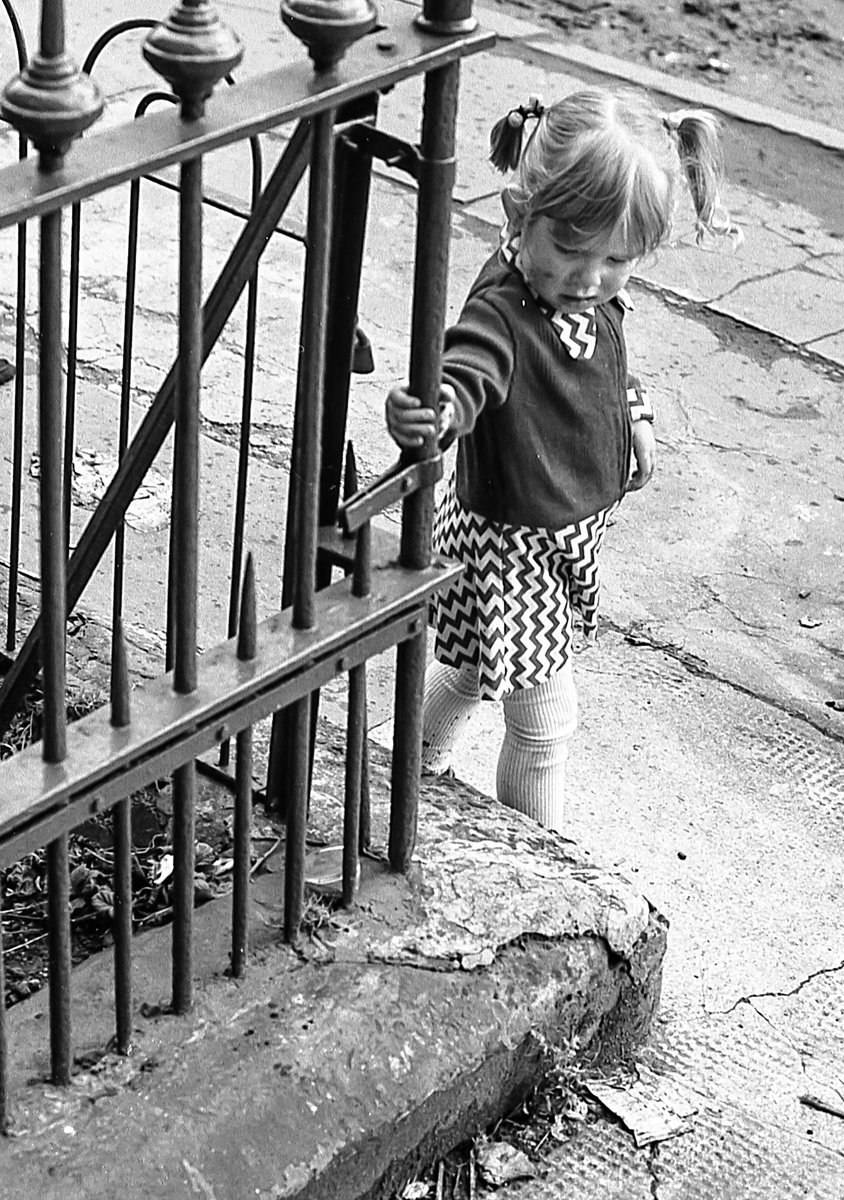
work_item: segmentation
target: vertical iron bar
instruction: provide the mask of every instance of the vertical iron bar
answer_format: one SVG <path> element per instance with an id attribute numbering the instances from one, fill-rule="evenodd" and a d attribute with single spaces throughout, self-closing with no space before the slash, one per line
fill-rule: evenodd
<path id="1" fill-rule="evenodd" d="M 369 750 L 367 721 L 365 725 L 362 749 L 360 798 L 359 853 L 365 853 L 369 851 L 371 846 L 371 806 L 370 787 Z M 365 718 L 368 711 L 368 705 L 366 685 L 366 678 L 364 674 L 364 687 L 362 700 Z"/>
<path id="2" fill-rule="evenodd" d="M 311 629 L 315 620 L 315 598 L 321 437 L 326 360 L 325 333 L 328 302 L 332 219 L 333 153 L 335 110 L 329 109 L 313 118 L 307 218 L 308 246 L 303 294 L 301 347 L 295 418 L 294 460 L 291 471 L 290 502 L 295 505 L 297 559 L 293 582 L 292 625 L 299 629 Z M 308 695 L 291 707 L 291 797 L 287 813 L 285 892 L 285 937 L 288 942 L 297 939 L 304 901 L 304 871 L 313 717 L 312 699 Z"/>
<path id="3" fill-rule="evenodd" d="M 113 815 L 115 987 L 116 1046 L 118 1053 L 126 1055 L 131 1051 L 133 998 L 131 949 L 133 925 L 132 867 L 132 817 L 131 800 L 127 798 L 116 804 Z M 140 180 L 133 180 L 130 186 L 121 386 L 118 438 L 118 461 L 122 461 L 128 446 L 131 408 L 131 387 L 140 192 Z M 113 646 L 111 691 L 112 707 L 112 724 L 120 728 L 130 723 L 129 680 L 122 620 L 125 564 L 125 522 L 121 519 L 115 534 L 112 608 Z"/>
<path id="4" fill-rule="evenodd" d="M 342 895 L 343 903 L 346 907 L 352 905 L 357 885 L 360 844 L 361 796 L 363 765 L 363 749 L 366 736 L 366 663 L 351 668 L 349 672 L 346 753 L 343 867 Z M 371 529 L 368 521 L 358 532 L 351 591 L 354 597 L 365 597 L 371 592 Z"/>
<path id="5" fill-rule="evenodd" d="M 340 136 L 334 142 L 334 176 L 332 188 L 332 242 L 327 320 L 325 379 L 319 495 L 319 524 L 333 524 L 336 516 L 346 425 L 352 356 L 372 169 L 370 156 L 355 149 Z M 266 797 L 268 807 L 286 813 L 290 783 L 286 765 L 290 760 L 288 713 L 283 710 L 274 716 L 267 776 Z M 283 573 L 282 608 L 292 603 L 292 587 L 297 551 L 295 540 L 296 514 L 291 503 L 288 512 Z M 329 585 L 331 568 L 324 568 L 317 562 L 317 588 Z M 371 97 L 366 115 L 374 118 L 377 111 L 377 97 Z M 319 693 L 315 691 L 312 721 L 315 729 Z"/>
<path id="6" fill-rule="evenodd" d="M 231 969 L 233 977 L 240 977 L 244 971 L 248 946 L 249 893 L 252 808 L 252 781 L 253 749 L 252 728 L 248 727 L 238 733 L 236 741 L 236 790 L 234 814 L 234 848 Z M 257 648 L 257 622 L 253 558 L 250 553 L 247 557 L 240 610 L 240 629 L 237 655 L 240 660 L 246 662 L 254 659 Z"/>
<path id="7" fill-rule="evenodd" d="M 388 853 L 390 864 L 395 871 L 406 872 L 409 867 L 416 839 L 421 767 L 422 712 L 426 661 L 426 635 L 424 623 L 421 617 L 414 625 L 416 633 L 397 647 L 395 699 L 395 720 L 391 775 L 391 814 Z"/>
<path id="8" fill-rule="evenodd" d="M 340 135 L 336 140 L 335 158 L 333 250 L 332 255 L 330 300 L 328 318 L 327 357 L 322 439 L 323 455 L 320 486 L 320 525 L 333 525 L 336 520 L 344 455 L 351 370 L 359 301 L 362 265 L 371 182 L 372 160 Z"/>
<path id="9" fill-rule="evenodd" d="M 140 180 L 133 180 L 130 186 L 127 245 L 126 291 L 124 305 L 122 368 L 118 439 L 118 461 L 122 462 L 128 446 L 131 410 L 131 388 L 137 265 L 137 247 L 139 220 Z M 121 519 L 115 532 L 112 612 L 114 628 L 122 616 L 125 567 L 125 521 Z"/>
<path id="10" fill-rule="evenodd" d="M 10 514 L 9 573 L 8 578 L 6 649 L 11 653 L 16 646 L 22 498 L 24 402 L 26 328 L 27 223 L 23 222 L 17 226 L 17 264 L 15 330 L 15 365 L 16 369 L 14 397 L 12 483 Z M 24 35 L 14 8 L 10 5 L 5 5 L 16 46 L 19 69 L 23 70 L 28 58 Z M 21 132 L 18 141 L 18 156 L 21 161 L 28 157 L 28 138 Z"/>
<path id="11" fill-rule="evenodd" d="M 310 697 L 306 696 L 289 707 L 290 718 L 291 794 L 286 817 L 284 935 L 286 942 L 292 943 L 297 940 L 304 906 L 305 867 L 311 726 L 312 709 Z"/>
<path id="12" fill-rule="evenodd" d="M 23 443 L 26 321 L 27 224 L 23 222 L 17 226 L 17 277 L 16 281 L 15 362 L 16 369 L 14 407 L 12 482 L 6 646 L 8 652 L 14 651 L 17 639 L 17 616 L 20 556 L 20 532 L 22 499 Z M 28 60 L 26 42 L 16 13 L 12 5 L 5 5 L 16 46 L 19 70 L 23 70 Z M 28 138 L 21 132 L 18 141 L 18 156 L 21 161 L 28 157 Z"/>
<path id="13" fill-rule="evenodd" d="M 228 638 L 234 637 L 238 629 L 238 607 L 247 496 L 251 418 L 254 378 L 254 364 L 257 324 L 258 266 L 247 286 L 246 321 L 244 348 L 244 366 L 237 485 L 233 537 L 228 628 Z M 253 148 L 252 209 L 260 193 L 262 168 L 259 148 Z"/>
<path id="14" fill-rule="evenodd" d="M 64 5 L 58 0 L 42 0 L 41 11 L 40 36 L 40 52 L 44 58 L 59 58 L 65 50 L 65 30 Z"/>
<path id="15" fill-rule="evenodd" d="M 228 627 L 228 637 L 233 637 L 238 630 L 239 610 L 238 583 L 241 575 L 249 472 L 252 407 L 254 384 L 254 366 L 257 324 L 258 266 L 248 284 L 247 293 L 241 421 L 232 549 Z M 257 139 L 252 140 L 252 185 L 251 206 L 253 210 L 261 189 L 262 171 L 262 159 Z M 226 738 L 220 747 L 219 764 L 224 768 L 229 765 L 230 741 Z"/>
<path id="16" fill-rule="evenodd" d="M 171 483 L 171 515 L 168 539 L 168 565 L 166 605 L 165 656 L 164 666 L 166 672 L 173 670 L 175 659 L 175 648 L 177 637 L 177 587 L 175 578 L 177 571 L 177 533 L 175 513 L 177 506 L 176 494 L 177 488 L 175 473 Z M 178 457 L 179 432 L 177 427 L 174 431 L 174 464 Z"/>
<path id="17" fill-rule="evenodd" d="M 457 62 L 426 74 L 421 149 L 410 368 L 410 391 L 421 398 L 425 406 L 436 409 L 439 396 L 443 329 L 445 321 L 459 67 Z M 421 619 L 418 634 L 398 646 L 391 788 L 390 861 L 394 870 L 407 871 L 415 843 L 418 812 L 426 645 L 426 626 Z M 429 563 L 434 500 L 432 488 L 423 489 L 406 499 L 403 506 L 401 563 L 418 570 Z M 427 446 L 420 453 L 429 455 L 434 447 Z"/>
<path id="18" fill-rule="evenodd" d="M 198 564 L 199 394 L 202 353 L 202 160 L 196 159 L 182 163 L 180 197 L 179 359 L 176 404 L 176 437 L 174 453 L 174 533 L 176 610 L 175 618 L 174 690 L 185 695 L 196 688 Z M 173 831 L 174 853 L 173 900 L 173 1011 L 186 1013 L 192 1002 L 196 773 L 195 763 L 191 762 L 175 770 L 173 777 Z"/>
<path id="19" fill-rule="evenodd" d="M 314 117 L 308 200 L 308 250 L 303 296 L 302 343 L 299 364 L 302 386 L 298 389 L 296 419 L 303 435 L 299 439 L 297 460 L 293 463 L 291 486 L 299 495 L 296 511 L 298 522 L 296 541 L 297 562 L 293 584 L 293 627 L 306 630 L 314 625 L 316 564 L 318 529 L 318 491 L 321 466 L 321 441 L 326 359 L 325 331 L 327 319 L 332 219 L 333 153 L 335 110 L 329 109 Z"/>
<path id="20" fill-rule="evenodd" d="M 48 912 L 48 964 L 51 1049 L 51 1079 L 54 1084 L 67 1085 L 71 1077 L 71 1033 L 70 1000 L 71 946 L 69 865 L 69 841 L 67 835 L 62 835 L 47 846 Z"/>
<path id="21" fill-rule="evenodd" d="M 65 419 L 64 476 L 64 503 L 65 543 L 69 548 L 71 530 L 73 457 L 75 440 L 79 294 L 81 239 L 81 205 L 72 205 L 69 287 L 66 396 Z"/>
<path id="22" fill-rule="evenodd" d="M 43 666 L 44 688 L 44 758 L 49 762 L 61 762 L 66 755 L 65 674 L 65 626 L 66 560 L 64 537 L 62 472 L 61 365 L 61 212 L 42 218 L 41 226 L 39 338 L 40 342 L 39 444 L 40 452 L 40 543 L 42 607 L 45 621 Z"/>
<path id="23" fill-rule="evenodd" d="M 344 906 L 349 907 L 354 899 L 357 883 L 360 843 L 360 831 L 361 785 L 363 761 L 363 744 L 365 736 L 365 691 L 366 679 L 364 665 L 350 668 L 348 680 L 348 696 L 345 783 L 342 900 Z"/>
<path id="24" fill-rule="evenodd" d="M 258 282 L 256 274 L 248 285 L 246 335 L 244 347 L 244 373 L 238 470 L 236 490 L 234 526 L 232 544 L 231 577 L 232 584 L 230 596 L 228 634 L 230 638 L 236 633 L 239 619 L 237 585 L 241 570 L 244 538 L 248 480 L 252 398 L 253 394 L 254 362 L 257 321 L 257 306 Z M 220 748 L 220 766 L 227 767 L 229 760 L 229 740 L 225 739 Z"/>
<path id="25" fill-rule="evenodd" d="M 23 223 L 18 226 L 17 250 L 16 333 L 14 416 L 9 577 L 8 588 L 6 649 L 11 652 L 15 648 L 17 637 L 17 614 L 19 579 L 23 460 L 26 304 L 27 224 Z M 21 137 L 21 158 L 25 157 L 25 139 Z"/>
<path id="26" fill-rule="evenodd" d="M 46 762 L 59 763 L 66 757 L 65 645 L 66 565 L 62 482 L 61 355 L 61 212 L 55 213 L 41 219 L 39 322 L 40 349 L 39 398 L 41 607 L 44 621 L 43 692 L 43 756 Z M 68 836 L 64 834 L 47 847 L 48 887 L 51 1072 L 53 1083 L 69 1084 L 71 1073 L 70 981 L 71 951 Z"/>
<path id="27" fill-rule="evenodd" d="M 173 850 L 174 856 L 173 895 L 172 982 L 172 1010 L 178 1014 L 185 1014 L 192 1005 L 194 870 L 195 860 L 195 826 L 196 780 L 195 764 L 191 762 L 174 771 L 172 779 L 173 811 Z"/>
<path id="28" fill-rule="evenodd" d="M 9 1130 L 8 1063 L 8 1047 L 6 1022 L 5 985 L 4 944 L 2 928 L 2 908 L 3 896 L 0 890 L 0 1136 L 5 1135 Z"/>
<path id="29" fill-rule="evenodd" d="M 362 663 L 361 671 L 359 703 L 362 713 L 361 750 L 358 819 L 358 854 L 368 852 L 371 844 L 371 818 L 369 776 L 368 720 L 367 682 L 366 663 Z M 355 549 L 355 576 L 357 583 L 353 582 L 353 594 L 367 594 L 371 586 L 371 527 L 368 522 L 360 532 L 365 538 L 365 542 L 357 541 Z M 351 439 L 346 446 L 343 480 L 343 495 L 346 500 L 357 491 L 359 484 L 356 460 Z M 355 593 L 355 587 L 364 589 Z"/>
<path id="30" fill-rule="evenodd" d="M 127 798 L 115 804 L 113 819 L 114 886 L 115 903 L 114 912 L 116 1048 L 123 1056 L 130 1052 L 132 1040 L 132 1012 L 133 1006 L 131 946 L 133 921 L 132 870 L 132 833 L 131 800 Z"/>
<path id="31" fill-rule="evenodd" d="M 124 1055 L 130 1052 L 132 1037 L 132 967 L 131 952 L 132 930 L 132 847 L 131 800 L 127 797 L 115 805 L 113 815 L 114 895 L 114 972 L 116 1035 L 117 1052 Z M 111 676 L 111 724 L 117 728 L 126 727 L 130 722 L 129 678 L 124 635 L 121 618 L 117 617 L 113 627 Z"/>

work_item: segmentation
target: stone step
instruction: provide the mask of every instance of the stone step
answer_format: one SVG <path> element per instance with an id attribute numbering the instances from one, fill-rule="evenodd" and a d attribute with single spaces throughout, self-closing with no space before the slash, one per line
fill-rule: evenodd
<path id="1" fill-rule="evenodd" d="M 424 782 L 417 851 L 408 877 L 395 876 L 379 858 L 364 859 L 359 900 L 349 912 L 314 899 L 306 911 L 306 934 L 298 951 L 282 945 L 283 849 L 254 882 L 251 962 L 243 981 L 226 978 L 230 908 L 222 898 L 197 912 L 197 1002 L 188 1017 L 169 1016 L 169 930 L 160 929 L 137 939 L 134 969 L 137 1015 L 135 1052 L 128 1059 L 98 1055 L 108 1038 L 112 1017 L 111 955 L 98 956 L 74 971 L 74 1049 L 89 1064 L 64 1091 L 43 1083 L 48 1067 L 46 994 L 9 1010 L 14 1135 L 0 1153 L 0 1194 L 17 1197 L 146 1200 L 201 1196 L 207 1200 L 390 1197 L 414 1171 L 510 1109 L 537 1079 L 548 1044 L 572 1046 L 578 1059 L 612 1059 L 631 1053 L 648 1031 L 658 1000 L 667 924 L 627 882 L 595 865 L 576 845 L 539 827 L 457 780 Z M 325 725 L 316 764 L 311 834 L 316 842 L 337 843 L 343 785 L 342 734 Z M 385 847 L 388 817 L 389 755 L 372 744 L 373 846 Z"/>

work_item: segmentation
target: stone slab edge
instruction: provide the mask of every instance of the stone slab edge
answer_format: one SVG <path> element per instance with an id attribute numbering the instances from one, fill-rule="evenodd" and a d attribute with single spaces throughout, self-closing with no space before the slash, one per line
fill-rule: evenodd
<path id="1" fill-rule="evenodd" d="M 520 937 L 502 919 L 495 953 L 454 960 L 451 948 L 490 938 L 488 927 L 478 934 L 460 906 L 438 910 L 424 862 L 446 829 L 453 855 L 460 827 L 468 840 L 453 877 L 462 878 L 476 846 L 489 845 L 491 823 L 499 823 L 499 857 L 523 868 L 523 845 L 546 837 L 536 826 L 457 781 L 426 784 L 422 864 L 408 877 L 397 877 L 375 864 L 348 927 L 329 928 L 297 953 L 278 943 L 283 885 L 280 873 L 261 877 L 254 896 L 254 955 L 244 981 L 224 978 L 230 913 L 224 899 L 197 911 L 195 974 L 202 981 L 193 1013 L 176 1019 L 165 1012 L 169 983 L 169 929 L 135 939 L 136 1000 L 156 1000 L 137 1021 L 137 1048 L 129 1060 L 109 1055 L 79 1073 L 67 1091 L 24 1081 L 46 1073 L 46 995 L 9 1011 L 14 1058 L 14 1137 L 0 1145 L 0 1194 L 20 1200 L 112 1200 L 176 1200 L 180 1197 L 327 1200 L 387 1199 L 421 1161 L 429 1161 L 505 1112 L 534 1084 L 547 1044 L 569 1046 L 574 1061 L 627 1057 L 647 1034 L 658 1001 L 667 924 L 647 906 L 641 912 L 633 888 L 596 868 L 574 845 L 552 837 L 545 862 L 549 881 L 599 895 L 599 906 L 581 896 L 581 915 L 630 904 L 635 940 L 620 954 L 608 938 L 561 919 L 559 936 L 548 935 L 546 890 L 528 878 L 519 903 L 535 892 L 536 913 L 522 919 Z M 103 1046 L 103 1017 L 112 1008 L 111 956 L 98 956 L 74 972 L 74 1044 L 77 1053 Z M 340 794 L 342 761 L 334 741 L 319 756 L 315 776 L 320 795 Z M 374 796 L 389 770 L 389 755 L 372 745 Z M 374 810 L 375 838 L 384 836 L 384 805 Z M 407 932 L 414 921 L 420 932 L 419 946 Z M 443 956 L 430 957 L 441 936 Z"/>
<path id="2" fill-rule="evenodd" d="M 575 44 L 564 43 L 540 25 L 510 17 L 475 3 L 473 11 L 483 26 L 490 29 L 504 42 L 520 42 L 528 48 L 551 56 L 568 66 L 621 80 L 631 85 L 674 98 L 682 106 L 704 107 L 712 109 L 735 121 L 766 127 L 787 135 L 795 136 L 831 151 L 844 155 L 844 131 L 735 96 L 712 87 L 681 78 Z"/>

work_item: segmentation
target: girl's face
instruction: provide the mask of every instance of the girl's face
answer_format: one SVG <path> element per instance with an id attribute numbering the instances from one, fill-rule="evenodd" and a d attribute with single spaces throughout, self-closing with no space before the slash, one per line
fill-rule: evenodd
<path id="1" fill-rule="evenodd" d="M 616 234 L 609 238 L 577 245 L 566 241 L 560 225 L 547 216 L 542 216 L 531 219 L 522 232 L 516 263 L 523 276 L 537 294 L 554 309 L 571 314 L 611 299 L 624 287 L 641 256 L 630 257 L 628 248 Z"/>

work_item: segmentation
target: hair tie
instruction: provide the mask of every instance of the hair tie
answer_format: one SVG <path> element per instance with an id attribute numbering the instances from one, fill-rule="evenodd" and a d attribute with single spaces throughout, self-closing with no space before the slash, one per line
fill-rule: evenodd
<path id="1" fill-rule="evenodd" d="M 662 123 L 667 132 L 671 135 L 677 135 L 683 122 L 690 117 L 694 117 L 698 115 L 698 110 L 684 109 L 678 109 L 671 112 L 662 114 Z"/>
<path id="2" fill-rule="evenodd" d="M 503 173 L 513 170 L 517 167 L 521 156 L 524 124 L 528 118 L 540 119 L 545 112 L 545 108 L 539 96 L 531 96 L 526 105 L 520 105 L 512 109 L 495 124 L 490 136 L 490 160 L 496 168 Z"/>

